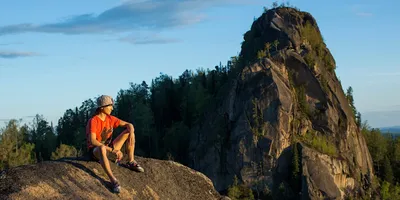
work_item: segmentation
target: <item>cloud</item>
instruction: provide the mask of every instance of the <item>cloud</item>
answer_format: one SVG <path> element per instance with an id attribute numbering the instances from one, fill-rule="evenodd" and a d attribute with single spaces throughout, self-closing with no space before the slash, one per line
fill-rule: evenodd
<path id="1" fill-rule="evenodd" d="M 58 22 L 46 24 L 39 24 L 25 23 L 9 25 L 0 27 L 0 35 L 23 33 L 30 32 L 55 33 L 68 34 L 88 34 L 111 33 L 117 33 L 128 32 L 134 30 L 163 30 L 169 28 L 173 28 L 191 25 L 204 21 L 207 16 L 201 12 L 208 8 L 223 5 L 242 3 L 249 4 L 244 0 L 236 0 L 232 1 L 226 0 L 144 0 L 140 1 L 136 0 L 134 1 L 124 1 L 119 5 L 104 11 L 101 14 L 87 13 L 71 17 L 65 20 Z"/>
<path id="2" fill-rule="evenodd" d="M 400 72 L 378 72 L 374 73 L 366 73 L 365 76 L 369 76 L 373 77 L 380 76 L 400 76 Z"/>
<path id="3" fill-rule="evenodd" d="M 368 7 L 372 7 L 370 5 L 364 4 L 355 4 L 351 6 L 351 9 L 354 14 L 361 17 L 368 17 L 373 16 L 373 13 L 368 11 L 365 11 L 369 9 Z"/>
<path id="4" fill-rule="evenodd" d="M 39 54 L 32 52 L 18 52 L 4 51 L 0 51 L 0 58 L 6 59 L 10 59 L 22 57 L 27 57 L 39 55 Z"/>
<path id="5" fill-rule="evenodd" d="M 382 73 L 376 73 L 375 76 L 400 76 L 400 72 L 385 72 L 387 73 L 384 72 Z"/>
<path id="6" fill-rule="evenodd" d="M 356 14 L 357 16 L 366 17 L 372 16 L 374 14 L 367 12 L 357 12 Z"/>
<path id="7" fill-rule="evenodd" d="M 118 40 L 122 42 L 126 42 L 137 45 L 150 44 L 163 44 L 176 43 L 181 42 L 181 40 L 172 38 L 165 38 L 160 36 L 156 34 L 152 34 L 154 35 L 142 36 L 131 36 L 125 37 L 118 39 Z"/>
<path id="8" fill-rule="evenodd" d="M 21 42 L 11 42 L 9 43 L 0 43 L 0 46 L 6 46 L 20 44 L 24 44 Z"/>
<path id="9" fill-rule="evenodd" d="M 7 122 L 13 120 L 25 120 L 34 118 L 36 116 L 24 116 L 17 119 L 18 118 L 0 118 L 0 121 L 4 121 Z"/>

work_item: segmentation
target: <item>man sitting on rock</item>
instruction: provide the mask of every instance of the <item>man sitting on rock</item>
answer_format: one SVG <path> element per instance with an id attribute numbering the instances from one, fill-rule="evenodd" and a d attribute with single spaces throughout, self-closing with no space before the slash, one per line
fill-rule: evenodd
<path id="1" fill-rule="evenodd" d="M 120 119 L 111 115 L 114 103 L 111 97 L 106 95 L 102 95 L 97 100 L 97 108 L 93 117 L 88 121 L 86 129 L 86 137 L 88 150 L 92 159 L 99 162 L 109 177 L 111 182 L 113 191 L 119 194 L 120 190 L 120 186 L 116 178 L 113 174 L 110 167 L 110 163 L 107 156 L 108 152 L 116 153 L 117 163 L 122 159 L 123 155 L 120 149 L 127 140 L 127 145 L 129 161 L 124 165 L 133 170 L 140 172 L 144 172 L 144 169 L 134 160 L 135 138 L 133 125 Z M 117 138 L 111 142 L 113 130 L 118 127 L 127 127 Z"/>

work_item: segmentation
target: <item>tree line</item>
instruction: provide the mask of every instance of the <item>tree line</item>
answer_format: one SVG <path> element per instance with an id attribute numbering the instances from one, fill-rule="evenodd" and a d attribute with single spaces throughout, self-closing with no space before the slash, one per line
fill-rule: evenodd
<path id="1" fill-rule="evenodd" d="M 361 131 L 365 137 L 368 148 L 372 158 L 374 169 L 375 174 L 378 178 L 377 183 L 379 183 L 380 187 L 378 192 L 381 194 L 382 199 L 400 199 L 400 137 L 393 133 L 383 132 L 376 128 L 371 128 L 366 121 L 361 124 Z"/>
<path id="2" fill-rule="evenodd" d="M 376 194 L 380 195 L 381 199 L 400 199 L 400 137 L 396 137 L 398 133 L 383 132 L 379 129 L 370 127 L 367 121 L 362 122 L 362 118 L 360 112 L 358 112 L 354 102 L 353 89 L 351 86 L 347 88 L 345 95 L 352 110 L 353 116 L 358 127 L 366 141 L 368 149 L 371 155 L 373 163 L 374 173 L 378 179 L 372 184 Z"/>
<path id="3" fill-rule="evenodd" d="M 136 136 L 136 155 L 161 159 L 172 159 L 184 164 L 188 164 L 187 152 L 189 137 L 188 132 L 196 123 L 200 122 L 208 105 L 215 99 L 219 90 L 235 72 L 239 65 L 239 59 L 235 55 L 225 65 L 219 64 L 211 70 L 198 69 L 195 71 L 185 70 L 177 79 L 162 73 L 152 81 L 150 86 L 144 81 L 139 84 L 130 83 L 129 89 L 121 89 L 116 96 L 114 110 L 112 114 L 124 120 L 134 124 Z M 22 124 L 17 120 L 10 120 L 6 126 L 1 130 L 0 141 L 0 170 L 20 165 L 45 161 L 67 156 L 84 156 L 86 152 L 86 126 L 89 119 L 93 116 L 95 109 L 95 99 L 87 99 L 78 107 L 66 110 L 55 126 L 47 121 L 42 115 L 37 114 L 30 124 Z M 113 134 L 114 139 L 122 130 L 118 129 Z"/>

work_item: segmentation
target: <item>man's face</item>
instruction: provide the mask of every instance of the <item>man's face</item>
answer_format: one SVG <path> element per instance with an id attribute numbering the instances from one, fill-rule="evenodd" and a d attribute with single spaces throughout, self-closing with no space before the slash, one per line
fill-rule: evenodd
<path id="1" fill-rule="evenodd" d="M 108 115 L 110 115 L 113 109 L 113 105 L 109 105 L 104 107 L 103 108 L 103 112 Z"/>

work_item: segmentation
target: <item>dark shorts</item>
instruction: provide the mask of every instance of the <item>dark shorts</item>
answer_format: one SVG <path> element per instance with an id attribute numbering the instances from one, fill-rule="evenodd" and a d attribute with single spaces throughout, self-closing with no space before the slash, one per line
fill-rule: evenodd
<path id="1" fill-rule="evenodd" d="M 89 153 L 89 158 L 93 161 L 99 161 L 96 156 L 95 157 L 93 150 L 94 152 L 95 147 L 91 148 L 90 147 L 88 151 Z"/>

